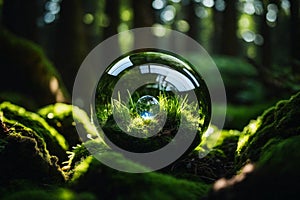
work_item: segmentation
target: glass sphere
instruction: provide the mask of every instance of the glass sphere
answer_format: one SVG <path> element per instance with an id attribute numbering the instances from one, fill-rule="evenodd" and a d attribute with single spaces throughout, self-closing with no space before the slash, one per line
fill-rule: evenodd
<path id="1" fill-rule="evenodd" d="M 196 147 L 200 142 L 202 133 L 204 133 L 209 124 L 211 116 L 211 105 L 209 93 L 205 82 L 190 63 L 180 56 L 169 52 L 155 49 L 141 49 L 127 54 L 118 58 L 110 65 L 109 65 L 100 79 L 96 90 L 95 101 L 96 112 L 99 123 L 106 137 L 107 143 L 111 142 L 115 145 L 125 150 L 133 152 L 149 152 L 157 150 L 167 145 L 172 141 L 174 146 L 179 145 L 181 140 L 185 140 L 190 137 L 194 138 L 193 142 L 190 146 L 189 151 Z"/>
<path id="2" fill-rule="evenodd" d="M 139 115 L 145 120 L 154 118 L 159 112 L 160 111 L 160 107 L 159 103 L 157 99 L 150 95 L 145 95 L 138 99 L 138 100 L 136 104 L 136 110 Z"/>

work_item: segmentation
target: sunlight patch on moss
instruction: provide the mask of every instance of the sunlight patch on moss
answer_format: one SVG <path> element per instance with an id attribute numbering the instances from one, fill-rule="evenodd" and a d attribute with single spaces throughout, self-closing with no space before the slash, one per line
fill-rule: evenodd
<path id="1" fill-rule="evenodd" d="M 244 147 L 244 146 L 248 144 L 248 141 L 251 136 L 255 134 L 257 130 L 261 125 L 262 121 L 261 117 L 259 117 L 255 120 L 252 120 L 249 124 L 249 125 L 244 128 L 243 133 L 247 133 L 242 135 L 241 136 L 239 139 L 237 149 L 237 154 L 240 155 L 242 147 L 243 149 Z"/>
<path id="2" fill-rule="evenodd" d="M 202 135 L 201 143 L 194 149 L 194 153 L 195 152 L 201 153 L 198 155 L 205 155 L 209 152 L 215 147 L 222 145 L 225 140 L 232 137 L 239 137 L 239 136 L 241 133 L 239 131 L 235 130 L 221 130 L 216 127 L 217 126 L 210 125 L 210 126 L 206 132 Z"/>
<path id="3" fill-rule="evenodd" d="M 72 182 L 77 180 L 79 178 L 84 174 L 86 173 L 89 168 L 89 166 L 92 160 L 93 160 L 93 156 L 88 156 L 87 158 L 78 165 L 76 166 L 74 171 L 75 171 L 71 181 L 72 181 Z"/>
<path id="4" fill-rule="evenodd" d="M 75 194 L 71 191 L 67 189 L 60 188 L 60 190 L 59 188 L 57 192 L 56 190 L 57 196 L 57 198 L 61 200 L 71 200 L 76 199 L 75 196 Z"/>
<path id="5" fill-rule="evenodd" d="M 25 125 L 37 132 L 43 138 L 48 137 L 50 137 L 45 135 L 49 133 L 52 137 L 54 137 L 59 144 L 64 150 L 68 150 L 68 145 L 64 137 L 59 133 L 52 127 L 41 117 L 38 114 L 27 111 L 23 108 L 19 106 L 12 104 L 9 102 L 3 102 L 0 106 L 0 111 L 1 109 L 6 117 L 6 118 L 11 119 L 17 121 L 20 123 Z M 46 132 L 42 130 L 40 130 L 42 127 Z M 29 121 L 31 126 L 28 125 Z M 38 126 L 35 126 L 35 122 L 36 124 Z M 35 130 L 39 129 L 39 131 Z"/>
<path id="6" fill-rule="evenodd" d="M 73 112 L 73 116 L 75 123 L 79 123 L 78 122 L 82 123 L 83 126 L 87 133 L 88 135 L 89 133 L 89 138 L 97 138 L 97 140 L 105 145 L 107 145 L 106 144 L 102 138 L 101 135 L 104 134 L 99 131 L 91 121 L 91 120 L 88 116 L 86 112 L 85 112 L 81 109 L 75 106 L 72 107 Z"/>

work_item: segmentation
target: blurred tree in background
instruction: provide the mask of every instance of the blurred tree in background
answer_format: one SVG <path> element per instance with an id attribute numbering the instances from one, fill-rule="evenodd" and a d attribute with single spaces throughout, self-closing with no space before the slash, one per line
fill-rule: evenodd
<path id="1" fill-rule="evenodd" d="M 227 91 L 229 103 L 238 104 L 256 104 L 261 101 L 268 101 L 273 98 L 277 99 L 299 90 L 300 68 L 300 29 L 299 0 L 134 0 L 74 0 L 70 1 L 64 0 L 0 0 L 1 28 L 8 30 L 18 36 L 33 41 L 41 46 L 61 75 L 70 94 L 78 68 L 89 51 L 102 41 L 119 32 L 139 27 L 160 27 L 159 32 L 153 32 L 158 38 L 166 35 L 164 28 L 170 28 L 184 33 L 196 40 L 212 55 L 222 74 Z M 125 38 L 119 38 L 121 51 L 126 52 L 127 47 L 144 39 L 129 34 Z M 255 73 L 247 73 L 248 68 L 254 69 Z"/>

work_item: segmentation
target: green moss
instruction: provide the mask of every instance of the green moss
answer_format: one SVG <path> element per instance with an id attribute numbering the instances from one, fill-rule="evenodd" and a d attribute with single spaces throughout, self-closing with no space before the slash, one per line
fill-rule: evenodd
<path id="1" fill-rule="evenodd" d="M 14 124 L 16 123 L 3 117 L 1 118 L 0 139 L 0 144 L 1 148 L 0 153 L 0 185 L 4 184 L 4 185 L 13 180 L 18 179 L 26 179 L 42 183 L 60 183 L 64 181 L 64 176 L 60 168 L 57 164 L 58 159 L 54 156 L 51 156 L 46 148 L 43 138 L 38 135 L 35 131 L 20 124 Z"/>
<path id="2" fill-rule="evenodd" d="M 74 174 L 72 178 L 72 181 L 76 181 L 78 179 L 84 174 L 86 173 L 89 168 L 89 166 L 93 158 L 94 157 L 91 156 L 87 157 L 84 161 L 84 162 L 79 163 L 76 167 Z"/>
<path id="3" fill-rule="evenodd" d="M 235 144 L 236 147 L 236 143 L 241 133 L 239 131 L 235 130 L 220 130 L 216 127 L 211 125 L 209 129 L 207 131 L 202 137 L 201 142 L 195 149 L 195 151 L 205 153 L 205 151 L 213 149 L 220 149 L 229 150 L 227 146 L 229 143 L 234 144 Z M 235 148 L 230 148 L 230 151 L 234 151 L 237 149 Z"/>
<path id="4" fill-rule="evenodd" d="M 300 156 L 299 152 L 300 144 L 300 136 L 292 136 L 292 137 L 279 141 L 275 141 L 275 139 L 269 140 L 269 144 L 264 147 L 262 151 L 259 159 L 255 165 L 254 171 L 242 174 L 223 183 L 224 189 L 215 189 L 210 195 L 209 199 L 220 199 L 224 200 L 235 199 L 299 199 L 299 188 L 300 170 L 299 172 L 300 164 Z"/>
<path id="5" fill-rule="evenodd" d="M 68 145 L 64 137 L 59 133 L 52 127 L 41 117 L 38 114 L 27 111 L 23 108 L 8 102 L 3 102 L 0 106 L 0 111 L 3 113 L 4 117 L 15 122 L 16 124 L 20 124 L 31 129 L 39 135 L 45 143 L 46 147 L 49 151 L 51 155 L 55 155 L 61 159 L 60 161 L 66 160 L 66 152 L 64 152 L 68 149 Z"/>
<path id="6" fill-rule="evenodd" d="M 235 152 L 237 148 L 237 142 L 239 138 L 240 134 L 240 132 L 235 130 L 223 130 L 220 135 L 220 136 L 215 145 L 213 149 L 217 149 L 223 151 L 226 156 L 227 160 L 223 163 L 233 162 L 235 157 Z"/>
<path id="7" fill-rule="evenodd" d="M 0 80 L 0 101 L 7 100 L 13 101 L 13 102 L 33 109 L 40 106 L 58 101 L 64 101 L 68 100 L 69 96 L 67 93 L 63 83 L 57 71 L 47 58 L 42 50 L 42 48 L 30 41 L 19 38 L 7 31 L 0 29 L 0 58 L 1 74 L 3 75 Z M 13 96 L 9 95 L 7 97 L 7 93 L 13 94 Z M 17 99 L 15 94 L 18 94 Z M 18 98 L 23 97 L 25 98 Z"/>
<path id="8" fill-rule="evenodd" d="M 50 187 L 46 189 L 44 188 L 34 186 L 36 187 L 34 188 L 30 188 L 12 192 L 13 193 L 7 193 L 3 198 L 3 199 L 8 200 L 21 200 L 25 199 L 36 200 L 85 200 L 95 200 L 97 199 L 93 194 L 89 193 L 77 193 L 73 191 L 66 188 L 60 188 Z"/>
<path id="9" fill-rule="evenodd" d="M 70 178 L 74 176 L 73 170 L 76 165 L 86 158 L 92 154 L 90 153 L 95 153 L 106 152 L 110 150 L 107 146 L 100 141 L 98 140 L 90 140 L 88 141 L 87 141 L 83 144 L 72 147 L 72 151 L 68 151 L 67 153 L 69 154 L 68 159 L 69 157 L 68 161 L 64 162 L 64 163 L 68 170 L 69 169 L 68 173 L 69 177 Z"/>
<path id="10" fill-rule="evenodd" d="M 89 157 L 81 163 L 75 170 L 75 175 L 70 187 L 78 191 L 85 191 L 94 193 L 99 198 L 108 199 L 199 199 L 205 196 L 209 188 L 209 186 L 205 184 L 180 179 L 154 172 L 142 174 L 134 174 L 121 172 L 110 168 L 102 164 L 93 157 Z M 128 164 L 128 167 L 138 168 L 142 167 L 124 159 L 119 154 L 111 153 L 107 153 L 105 156 L 111 159 L 117 159 L 120 163 L 124 163 Z"/>
<path id="11" fill-rule="evenodd" d="M 300 113 L 300 92 L 289 99 L 290 100 L 283 100 L 279 102 L 273 107 L 264 112 L 257 120 L 253 121 L 246 127 L 244 129 L 238 143 L 237 154 L 236 160 L 239 167 L 249 159 L 253 161 L 257 161 L 260 157 L 260 154 L 264 146 L 272 139 L 274 143 L 293 136 L 300 134 L 300 127 L 299 123 Z"/>
<path id="12" fill-rule="evenodd" d="M 271 169 L 273 173 L 275 173 L 278 175 L 291 175 L 291 177 L 294 173 L 296 175 L 300 175 L 300 172 L 297 170 L 295 170 L 300 168 L 300 155 L 298 151 L 300 147 L 300 136 L 294 136 L 292 137 L 284 140 L 278 141 L 271 140 L 271 144 L 266 145 L 263 149 L 261 153 L 261 157 L 259 159 L 256 165 L 260 168 L 265 168 L 267 167 Z"/>
<path id="13" fill-rule="evenodd" d="M 75 127 L 75 122 L 73 118 L 72 109 L 72 105 L 61 103 L 55 103 L 57 104 L 49 105 L 38 110 L 38 114 L 42 116 L 48 123 L 50 125 L 53 127 L 62 134 L 67 141 L 70 147 L 71 146 L 76 146 L 76 145 L 81 143 L 81 141 Z"/>
<path id="14" fill-rule="evenodd" d="M 160 112 L 153 118 L 145 120 L 136 112 L 136 101 L 129 93 L 129 106 L 123 101 L 121 99 L 120 94 L 118 100 L 114 99 L 111 108 L 114 114 L 107 117 L 101 118 L 104 112 L 105 112 L 102 105 L 98 105 L 98 118 L 100 122 L 106 121 L 103 127 L 103 129 L 109 139 L 115 144 L 123 149 L 133 152 L 143 153 L 148 152 L 155 151 L 170 143 L 173 139 L 172 145 L 176 145 L 180 146 L 181 141 L 189 140 L 191 137 L 195 137 L 186 153 L 188 153 L 194 149 L 200 142 L 202 133 L 207 129 L 210 117 L 209 106 L 205 105 L 199 108 L 195 102 L 188 102 L 188 95 L 182 96 L 174 96 L 164 93 L 160 93 L 157 97 L 159 102 Z M 178 135 L 180 139 L 174 138 L 180 128 L 181 133 Z"/>
<path id="15" fill-rule="evenodd" d="M 211 183 L 222 177 L 228 177 L 232 176 L 235 172 L 234 167 L 234 161 L 235 153 L 237 146 L 237 141 L 241 132 L 233 130 L 220 130 L 216 127 L 211 126 L 206 133 L 202 137 L 202 141 L 200 145 L 196 147 L 192 154 L 183 157 L 177 161 L 168 168 L 166 172 L 173 175 L 177 177 L 188 177 L 193 180 L 197 177 L 206 182 Z"/>
<path id="16" fill-rule="evenodd" d="M 95 127 L 92 123 L 90 118 L 84 111 L 77 107 L 69 104 L 59 103 L 54 104 L 46 106 L 38 110 L 38 114 L 44 118 L 51 126 L 56 128 L 66 139 L 70 147 L 73 147 L 86 141 L 89 141 L 91 138 L 101 140 L 98 136 L 98 133 Z M 85 135 L 81 134 L 80 137 L 76 129 L 83 129 L 86 134 Z M 101 141 L 103 144 L 105 142 Z"/>

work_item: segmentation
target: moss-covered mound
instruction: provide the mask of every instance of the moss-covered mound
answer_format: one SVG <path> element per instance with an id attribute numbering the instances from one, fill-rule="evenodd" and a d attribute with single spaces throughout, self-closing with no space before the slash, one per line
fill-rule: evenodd
<path id="1" fill-rule="evenodd" d="M 275 106 L 265 111 L 257 120 L 253 120 L 243 131 L 239 139 L 236 153 L 235 162 L 236 175 L 229 179 L 222 178 L 214 183 L 213 189 L 208 199 L 299 199 L 298 193 L 300 173 L 299 174 L 300 162 L 300 155 L 298 151 L 300 147 L 300 127 L 299 123 L 300 115 L 300 93 L 298 93 L 287 100 L 279 101 Z"/>
<path id="2" fill-rule="evenodd" d="M 119 128 L 114 119 L 109 119 L 104 127 L 102 128 L 106 135 L 109 140 L 118 147 L 131 152 L 142 153 L 152 152 L 160 149 L 164 147 L 169 144 L 171 148 L 179 148 L 183 146 L 183 144 L 193 136 L 194 138 L 187 150 L 186 149 L 185 154 L 189 153 L 200 143 L 201 139 L 201 134 L 199 130 L 194 135 L 194 132 L 186 128 L 181 130 L 181 134 L 177 133 L 179 131 L 174 127 L 170 126 L 166 126 L 159 131 L 154 135 L 150 137 L 143 138 L 135 137 L 125 132 Z M 138 134 L 149 127 L 149 125 L 141 120 L 142 127 L 138 133 Z M 178 134 L 177 138 L 175 139 L 175 134 Z"/>
<path id="3" fill-rule="evenodd" d="M 121 172 L 110 168 L 100 163 L 99 161 L 92 157 L 87 157 L 83 162 L 76 167 L 74 176 L 71 184 L 71 188 L 79 192 L 90 192 L 96 195 L 98 199 L 200 199 L 206 195 L 209 189 L 208 185 L 202 183 L 184 180 L 161 174 L 154 172 L 142 174 L 134 174 Z M 108 152 L 104 155 L 112 159 L 118 159 L 122 164 L 127 163 L 128 167 L 142 167 L 125 160 L 118 154 Z"/>
<path id="4" fill-rule="evenodd" d="M 72 105 L 61 103 L 55 103 L 57 104 L 49 105 L 38 110 L 38 114 L 42 116 L 47 122 L 64 136 L 70 147 L 78 145 L 76 144 L 81 144 L 81 141 L 75 127 L 76 124 L 73 117 L 72 106 Z M 76 118 L 80 119 L 79 117 Z"/>
<path id="5" fill-rule="evenodd" d="M 69 104 L 61 103 L 57 103 L 55 104 L 46 106 L 38 110 L 38 114 L 44 118 L 48 123 L 50 125 L 60 132 L 65 139 L 69 146 L 69 150 L 74 150 L 77 145 L 81 145 L 83 142 L 87 142 L 89 145 L 92 141 L 96 142 L 97 140 L 100 144 L 99 145 L 105 146 L 107 149 L 107 146 L 99 136 L 95 127 L 92 123 L 90 118 L 84 111 L 77 107 Z"/>
<path id="6" fill-rule="evenodd" d="M 220 178 L 225 177 L 230 177 L 235 174 L 235 169 L 234 165 L 235 153 L 240 132 L 233 130 L 220 130 L 216 127 L 211 126 L 206 134 L 202 135 L 202 141 L 198 147 L 196 147 L 192 153 L 183 157 L 174 163 L 169 167 L 163 170 L 165 172 L 174 176 L 178 177 L 182 177 L 194 180 L 199 180 L 199 178 L 203 181 L 207 183 L 212 183 Z"/>
<path id="7" fill-rule="evenodd" d="M 56 70 L 47 58 L 41 48 L 35 44 L 27 40 L 19 38 L 12 34 L 2 29 L 0 32 L 0 66 L 1 70 L 0 89 L 0 101 L 7 100 L 27 107 L 34 108 L 59 101 L 65 101 L 69 98 L 63 83 L 61 80 L 60 76 Z"/>
<path id="8" fill-rule="evenodd" d="M 10 184 L 5 187 L 0 188 L 0 198 L 6 200 L 22 200 L 26 199 L 35 200 L 96 200 L 97 198 L 93 194 L 85 192 L 81 193 L 78 193 L 67 188 L 62 186 L 47 185 L 37 184 L 27 180 L 15 180 L 10 182 Z"/>
<path id="9" fill-rule="evenodd" d="M 0 187 L 0 199 L 20 199 L 21 197 L 35 199 L 159 199 L 297 199 L 298 181 L 300 177 L 300 155 L 297 151 L 300 147 L 300 126 L 298 122 L 300 118 L 300 92 L 287 100 L 281 101 L 267 111 L 260 117 L 252 122 L 241 132 L 233 130 L 221 130 L 211 126 L 206 133 L 202 136 L 201 143 L 191 154 L 185 155 L 171 165 L 158 172 L 139 174 L 124 173 L 113 169 L 103 164 L 96 159 L 97 156 L 124 166 L 129 170 L 144 168 L 138 164 L 131 162 L 120 154 L 111 151 L 102 140 L 98 138 L 87 114 L 81 110 L 65 104 L 50 105 L 39 110 L 39 115 L 7 102 L 0 104 Z M 67 156 L 66 150 L 68 150 L 69 160 L 63 163 L 64 172 L 59 168 L 55 150 L 59 148 Z M 77 129 L 82 129 L 84 146 L 77 136 L 74 122 L 78 125 Z M 31 186 L 21 187 L 22 180 L 30 181 Z M 72 148 L 67 148 L 66 143 L 72 143 Z M 64 134 L 60 135 L 51 125 Z"/>
<path id="10" fill-rule="evenodd" d="M 3 102 L 0 106 L 0 111 L 5 118 L 12 121 L 17 125 L 21 125 L 29 128 L 35 132 L 44 142 L 45 145 L 50 154 L 58 157 L 60 163 L 66 160 L 67 158 L 66 150 L 68 149 L 68 145 L 64 137 L 59 133 L 52 127 L 41 117 L 37 114 L 28 111 L 23 108 L 8 102 Z"/>
<path id="11" fill-rule="evenodd" d="M 7 120 L 4 116 L 1 117 L 0 136 L 0 184 L 6 184 L 13 180 L 18 179 L 27 179 L 38 182 L 42 184 L 49 183 L 60 183 L 64 181 L 64 177 L 62 172 L 57 164 L 58 158 L 54 156 L 51 156 L 46 148 L 46 144 L 44 139 L 35 131 L 23 125 L 11 120 Z"/>
<path id="12" fill-rule="evenodd" d="M 109 199 L 113 198 L 124 199 L 198 199 L 206 195 L 210 185 L 199 182 L 180 179 L 159 173 L 133 174 L 121 172 L 110 168 L 104 165 L 91 156 L 78 138 L 74 123 L 79 124 L 87 131 L 83 131 L 88 135 L 84 142 L 90 151 L 100 153 L 108 159 L 116 160 L 130 168 L 142 168 L 142 166 L 127 160 L 122 155 L 111 152 L 103 142 L 94 138 L 95 134 L 95 130 L 91 128 L 89 119 L 85 113 L 77 109 L 75 113 L 72 113 L 73 109 L 72 105 L 60 104 L 50 105 L 39 110 L 40 115 L 27 111 L 23 108 L 7 102 L 3 102 L 0 106 L 1 117 L 0 138 L 0 184 L 6 187 L 0 187 L 0 199 L 18 199 L 22 198 L 39 199 Z M 69 161 L 63 163 L 64 173 L 58 164 L 58 157 L 61 151 L 65 158 L 67 149 L 69 152 Z M 67 144 L 72 142 L 73 148 L 68 148 Z M 50 125 L 52 125 L 64 134 L 62 135 Z M 59 164 L 68 159 L 60 158 Z M 25 180 L 24 187 L 18 184 Z M 75 148 L 73 144 L 77 145 Z M 45 119 L 40 116 L 41 114 Z"/>
<path id="13" fill-rule="evenodd" d="M 299 184 L 300 174 L 299 170 L 300 166 L 300 156 L 299 152 L 300 144 L 300 136 L 293 136 L 274 145 L 262 151 L 260 158 L 254 168 L 250 164 L 246 165 L 241 174 L 229 180 L 220 180 L 214 184 L 215 191 L 211 194 L 209 199 L 220 199 L 224 200 L 229 199 L 299 199 Z"/>
<path id="14" fill-rule="evenodd" d="M 297 93 L 288 100 L 284 100 L 280 101 L 273 107 L 264 112 L 264 114 L 253 121 L 246 127 L 244 129 L 239 139 L 236 156 L 237 167 L 243 166 L 245 162 L 249 159 L 252 161 L 257 161 L 260 157 L 261 151 L 282 140 L 300 134 L 300 127 L 299 123 L 300 115 L 300 93 Z"/>

